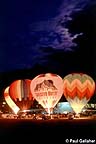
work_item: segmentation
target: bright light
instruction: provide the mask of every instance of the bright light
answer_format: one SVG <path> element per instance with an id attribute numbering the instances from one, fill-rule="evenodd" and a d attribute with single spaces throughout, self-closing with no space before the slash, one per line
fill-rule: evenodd
<path id="1" fill-rule="evenodd" d="M 24 114 L 26 111 L 27 110 L 23 110 Z"/>
<path id="2" fill-rule="evenodd" d="M 7 102 L 3 102 L 3 105 L 7 104 L 5 103 Z"/>
<path id="3" fill-rule="evenodd" d="M 63 114 L 67 114 L 69 112 L 65 111 L 64 110 Z"/>
<path id="4" fill-rule="evenodd" d="M 80 100 L 78 97 L 73 98 L 75 99 L 70 99 L 70 97 L 68 97 L 68 101 L 69 101 L 71 106 L 75 112 L 75 113 L 79 114 L 77 113 L 80 113 L 85 105 L 85 102 L 86 104 L 88 100 L 87 100 L 85 96 L 83 99 Z"/>

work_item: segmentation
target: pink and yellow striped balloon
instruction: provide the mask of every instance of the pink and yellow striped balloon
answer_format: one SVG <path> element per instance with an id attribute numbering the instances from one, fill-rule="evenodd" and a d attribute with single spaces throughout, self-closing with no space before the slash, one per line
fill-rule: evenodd
<path id="1" fill-rule="evenodd" d="M 95 90 L 95 83 L 94 81 L 89 75 L 81 73 L 74 73 L 72 74 L 68 74 L 68 75 L 64 77 L 63 82 L 64 95 L 70 104 L 73 109 L 76 113 L 80 113 L 82 109 L 87 103 L 93 95 Z"/>

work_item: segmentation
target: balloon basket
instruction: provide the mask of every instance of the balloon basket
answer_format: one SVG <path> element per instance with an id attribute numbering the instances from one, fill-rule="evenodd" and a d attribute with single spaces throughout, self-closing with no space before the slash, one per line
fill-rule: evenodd
<path id="1" fill-rule="evenodd" d="M 75 118 L 80 118 L 80 113 L 76 113 L 75 116 Z"/>
<path id="2" fill-rule="evenodd" d="M 53 114 L 53 108 L 47 108 L 45 109 L 49 116 L 52 114 Z"/>

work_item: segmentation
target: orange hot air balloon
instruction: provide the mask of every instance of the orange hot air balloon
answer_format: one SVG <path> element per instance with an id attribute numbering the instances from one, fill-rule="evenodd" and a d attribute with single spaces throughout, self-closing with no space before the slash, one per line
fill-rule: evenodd
<path id="1" fill-rule="evenodd" d="M 31 85 L 30 86 L 33 97 L 38 101 L 49 114 L 53 112 L 52 111 L 53 109 L 60 99 L 63 93 L 63 81 L 61 77 L 56 74 L 47 73 L 45 74 L 41 74 L 37 76 L 31 81 Z"/>
<path id="2" fill-rule="evenodd" d="M 68 74 L 68 75 L 64 77 L 63 82 L 64 96 L 65 96 L 67 100 L 70 104 L 73 109 L 77 114 L 81 112 L 83 108 L 88 102 L 93 95 L 95 90 L 95 83 L 94 81 L 89 75 L 80 73 L 81 74 L 77 73 L 72 73 L 74 74 Z"/>
<path id="3" fill-rule="evenodd" d="M 13 101 L 20 110 L 27 110 L 32 106 L 34 99 L 30 90 L 30 86 L 31 80 L 27 79 L 23 80 L 18 80 L 14 81 L 9 87 L 8 89 L 8 93 L 7 97 L 9 94 L 11 101 Z M 5 100 L 7 100 L 6 93 L 5 95 Z M 8 103 L 8 100 L 7 102 L 9 105 L 11 108 L 11 105 L 9 103 L 11 102 Z"/>

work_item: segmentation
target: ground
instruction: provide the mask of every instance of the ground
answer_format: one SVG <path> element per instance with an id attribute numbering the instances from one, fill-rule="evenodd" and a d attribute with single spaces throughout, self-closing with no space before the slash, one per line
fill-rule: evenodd
<path id="1" fill-rule="evenodd" d="M 23 119 L 0 119 L 0 136 L 1 138 L 8 137 L 8 139 L 14 138 L 18 140 L 18 139 L 23 141 L 27 140 L 29 141 L 31 140 L 29 139 L 34 140 L 37 142 L 39 139 L 41 143 L 41 140 L 43 144 L 45 138 L 46 140 L 46 142 L 50 142 L 50 140 L 53 141 L 58 140 L 64 143 L 65 140 L 68 139 L 72 139 L 70 138 L 77 139 L 90 139 L 95 140 L 96 138 L 96 119 L 84 118 L 80 119 L 75 119 L 71 120 L 65 119 L 59 119 L 45 120 L 41 120 Z M 40 137 L 40 139 L 37 138 Z M 6 140 L 5 138 L 4 140 Z"/>

